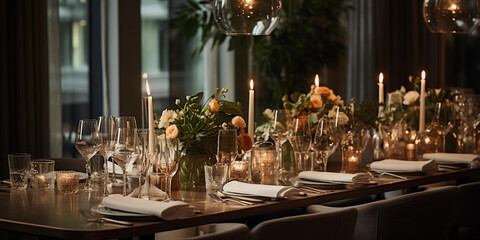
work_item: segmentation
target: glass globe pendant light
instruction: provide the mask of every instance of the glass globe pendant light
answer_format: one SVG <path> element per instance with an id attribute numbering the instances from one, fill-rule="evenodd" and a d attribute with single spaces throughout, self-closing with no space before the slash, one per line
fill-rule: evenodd
<path id="1" fill-rule="evenodd" d="M 227 35 L 238 36 L 263 35 L 269 35 L 276 27 L 280 21 L 282 6 L 281 0 L 213 0 L 213 13 L 219 29 Z"/>
<path id="2" fill-rule="evenodd" d="M 423 17 L 428 27 L 432 33 L 472 33 L 480 23 L 480 0 L 424 0 L 423 9 Z"/>

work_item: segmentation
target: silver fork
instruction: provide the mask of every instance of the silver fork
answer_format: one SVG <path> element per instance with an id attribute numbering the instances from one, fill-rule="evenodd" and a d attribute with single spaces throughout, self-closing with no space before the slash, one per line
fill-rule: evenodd
<path id="1" fill-rule="evenodd" d="M 94 213 L 83 210 L 79 210 L 80 214 L 89 222 L 102 222 L 100 223 L 106 222 L 113 223 L 121 225 L 130 226 L 134 225 L 133 224 L 132 222 L 122 221 L 98 216 L 95 214 Z"/>

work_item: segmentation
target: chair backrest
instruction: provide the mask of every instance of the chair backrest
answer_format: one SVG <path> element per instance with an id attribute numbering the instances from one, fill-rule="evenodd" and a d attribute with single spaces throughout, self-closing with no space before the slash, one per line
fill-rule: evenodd
<path id="1" fill-rule="evenodd" d="M 84 159 L 72 158 L 53 158 L 52 160 L 56 161 L 55 162 L 55 170 L 72 170 L 80 172 L 84 172 L 86 171 L 85 166 L 86 163 Z"/>
<path id="2" fill-rule="evenodd" d="M 261 239 L 328 239 L 334 239 L 343 240 L 352 239 L 357 215 L 357 211 L 352 208 L 348 209 L 342 209 L 326 213 L 321 213 L 307 214 L 296 216 L 285 217 L 266 221 L 259 224 L 250 231 L 250 239 L 254 240 Z"/>
<path id="3" fill-rule="evenodd" d="M 459 192 L 456 187 L 448 186 L 404 195 L 385 200 L 354 206 L 358 211 L 354 235 L 354 239 L 366 240 L 375 239 L 450 239 L 454 231 L 454 225 L 458 218 L 459 200 Z M 318 205 L 312 205 L 307 208 L 307 212 L 328 212 L 335 208 Z"/>
<path id="4" fill-rule="evenodd" d="M 239 223 L 219 223 L 215 224 L 211 224 L 200 226 L 199 228 L 203 234 L 198 236 L 186 238 L 183 239 L 194 240 L 218 240 L 222 239 L 237 240 L 244 240 L 248 239 L 249 233 L 249 229 L 246 225 Z"/>
<path id="5" fill-rule="evenodd" d="M 467 226 L 480 226 L 480 182 L 475 182 L 473 183 L 464 184 L 458 186 L 460 193 L 461 202 L 460 211 L 460 215 L 458 225 Z"/>

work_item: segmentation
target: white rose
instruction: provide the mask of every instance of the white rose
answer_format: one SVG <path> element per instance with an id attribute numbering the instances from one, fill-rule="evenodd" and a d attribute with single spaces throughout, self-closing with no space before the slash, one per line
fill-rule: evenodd
<path id="1" fill-rule="evenodd" d="M 412 104 L 419 98 L 420 94 L 416 91 L 412 91 L 414 90 L 408 92 L 404 95 L 404 99 L 403 104 L 406 105 L 410 105 Z"/>
<path id="2" fill-rule="evenodd" d="M 177 116 L 177 114 L 175 111 L 171 110 L 164 110 L 162 113 L 158 127 L 161 128 L 166 128 L 174 121 Z"/>
<path id="3" fill-rule="evenodd" d="M 267 108 L 266 108 L 263 113 L 263 115 L 267 117 L 269 119 L 273 119 L 273 111 L 271 109 Z"/>

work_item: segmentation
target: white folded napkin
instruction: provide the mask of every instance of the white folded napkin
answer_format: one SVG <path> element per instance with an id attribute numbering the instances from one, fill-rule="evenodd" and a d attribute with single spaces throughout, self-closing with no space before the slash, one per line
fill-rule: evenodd
<path id="1" fill-rule="evenodd" d="M 385 159 L 387 160 L 378 161 L 371 163 L 370 168 L 372 171 L 383 172 L 429 172 L 438 170 L 438 165 L 435 160 L 421 161 L 411 161 L 401 160 Z"/>
<path id="2" fill-rule="evenodd" d="M 298 189 L 288 186 L 265 185 L 263 184 L 252 184 L 235 181 L 231 181 L 224 185 L 223 189 L 226 193 L 237 194 L 243 194 L 262 197 L 279 198 L 284 198 L 290 196 L 295 195 L 299 193 Z"/>
<path id="3" fill-rule="evenodd" d="M 164 191 L 154 186 L 153 185 L 151 189 L 149 189 L 148 183 L 146 183 L 142 185 L 141 192 L 141 198 L 148 199 L 148 194 L 150 190 L 151 197 L 153 198 L 152 200 L 158 201 L 162 201 L 167 199 L 169 198 L 167 193 Z M 137 187 L 127 196 L 132 197 L 138 197 L 139 195 L 139 188 Z"/>
<path id="4" fill-rule="evenodd" d="M 180 201 L 176 201 L 162 202 L 136 198 L 114 194 L 104 198 L 102 205 L 108 208 L 124 211 L 152 215 L 156 216 L 165 220 L 171 220 L 180 218 L 189 217 L 193 216 L 193 212 L 194 208 L 186 203 Z"/>
<path id="5" fill-rule="evenodd" d="M 357 183 L 364 183 L 369 182 L 371 178 L 369 174 L 365 173 L 348 174 L 348 173 L 326 172 L 308 171 L 304 171 L 299 173 L 298 177 L 301 179 L 313 181 L 326 182 L 334 182 Z"/>
<path id="6" fill-rule="evenodd" d="M 427 154 L 423 154 L 423 159 L 431 159 L 436 161 L 441 164 L 469 164 L 473 162 L 473 161 L 480 160 L 480 156 L 475 154 L 450 153 L 425 153 Z"/>

